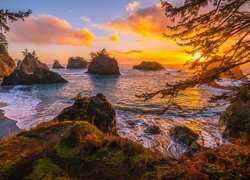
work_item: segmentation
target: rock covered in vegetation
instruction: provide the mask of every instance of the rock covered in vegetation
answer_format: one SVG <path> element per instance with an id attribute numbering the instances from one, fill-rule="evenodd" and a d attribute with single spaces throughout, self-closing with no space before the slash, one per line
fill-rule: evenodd
<path id="1" fill-rule="evenodd" d="M 70 69 L 80 69 L 87 68 L 87 61 L 86 61 L 81 57 L 70 57 L 68 61 L 68 63 L 67 68 Z"/>
<path id="2" fill-rule="evenodd" d="M 215 149 L 205 149 L 191 156 L 183 156 L 179 159 L 168 158 L 157 152 L 147 149 L 136 143 L 127 139 L 124 139 L 118 136 L 106 135 L 88 122 L 51 122 L 45 126 L 41 126 L 26 132 L 21 133 L 7 141 L 0 141 L 0 179 L 233 179 L 247 179 L 250 175 L 249 170 L 250 147 L 247 139 L 242 138 L 234 143 L 222 146 Z M 31 133 L 36 136 L 30 136 Z"/>
<path id="3" fill-rule="evenodd" d="M 187 154 L 192 154 L 200 150 L 201 148 L 197 141 L 199 136 L 195 132 L 188 128 L 183 126 L 176 126 L 170 130 L 169 135 L 173 141 L 175 143 L 184 146 L 183 148 L 185 148 Z"/>
<path id="4" fill-rule="evenodd" d="M 17 66 L 16 69 L 24 72 L 27 74 L 31 74 L 35 72 L 36 69 L 44 69 L 49 70 L 48 66 L 44 63 L 43 63 L 40 61 L 38 59 L 35 55 L 36 54 L 28 53 L 25 56 L 25 57 L 21 62 L 19 61 Z"/>
<path id="5" fill-rule="evenodd" d="M 89 74 L 106 75 L 120 75 L 120 72 L 117 60 L 115 58 L 111 58 L 105 49 L 102 50 L 102 51 L 95 53 L 91 53 L 92 60 L 88 68 L 88 72 Z"/>
<path id="6" fill-rule="evenodd" d="M 54 62 L 52 68 L 55 69 L 63 69 L 64 67 L 60 64 L 58 60 L 54 60 Z"/>
<path id="7" fill-rule="evenodd" d="M 7 76 L 5 76 L 1 85 L 2 86 L 8 86 L 23 85 L 42 84 L 53 84 L 60 83 L 64 83 L 68 82 L 64 79 L 58 74 L 54 72 L 50 71 L 46 69 L 40 68 L 36 68 L 33 74 L 28 74 L 23 71 L 16 69 L 14 71 L 11 75 Z"/>
<path id="8" fill-rule="evenodd" d="M 155 62 L 151 62 L 143 61 L 141 64 L 133 66 L 133 69 L 145 70 L 149 70 L 152 71 L 165 69 L 164 66 L 159 63 Z"/>
<path id="9" fill-rule="evenodd" d="M 244 133 L 250 134 L 250 85 L 243 85 L 239 90 L 237 94 L 236 95 L 235 100 L 234 98 L 229 106 L 221 116 L 220 119 L 220 124 L 224 126 L 225 126 L 225 131 L 224 129 L 223 136 L 230 139 L 230 137 L 234 138 L 239 136 L 241 132 L 246 132 Z"/>
<path id="10" fill-rule="evenodd" d="M 97 94 L 96 96 L 90 97 L 90 98 L 79 95 L 75 98 L 75 100 L 74 104 L 70 107 L 64 109 L 59 116 L 56 117 L 57 120 L 62 121 L 87 121 L 94 125 L 102 131 L 106 133 L 116 134 L 116 126 L 115 113 L 114 109 L 111 104 L 107 101 L 106 97 L 102 94 Z"/>
<path id="11" fill-rule="evenodd" d="M 16 66 L 15 62 L 14 61 L 9 55 L 7 51 L 4 46 L 0 44 L 0 77 L 5 77 L 3 76 L 11 74 L 14 70 Z"/>
<path id="12" fill-rule="evenodd" d="M 145 130 L 144 132 L 147 134 L 152 135 L 160 134 L 161 132 L 160 128 L 158 127 L 160 126 L 152 125 L 154 126 L 150 126 L 146 129 Z"/>

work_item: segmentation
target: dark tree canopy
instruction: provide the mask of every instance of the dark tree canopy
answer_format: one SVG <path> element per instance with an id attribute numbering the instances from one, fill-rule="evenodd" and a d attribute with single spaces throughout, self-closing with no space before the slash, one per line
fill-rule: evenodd
<path id="1" fill-rule="evenodd" d="M 10 30 L 9 26 L 8 25 L 9 22 L 12 22 L 20 20 L 20 19 L 23 20 L 31 14 L 31 10 L 25 11 L 11 12 L 8 10 L 6 10 L 0 9 L 0 45 L 6 48 L 7 50 L 7 46 L 8 44 L 6 38 L 4 34 L 5 33 Z"/>
<path id="2" fill-rule="evenodd" d="M 181 91 L 194 86 L 208 83 L 220 78 L 220 74 L 227 72 L 234 68 L 250 62 L 250 0 L 185 0 L 181 6 L 175 7 L 170 3 L 165 1 L 162 1 L 166 16 L 172 20 L 174 26 L 168 26 L 171 32 L 163 35 L 168 38 L 173 39 L 181 46 L 184 46 L 191 55 L 194 55 L 199 52 L 201 56 L 194 60 L 186 63 L 194 72 L 193 77 L 190 78 L 184 81 L 173 84 L 167 84 L 165 88 L 156 92 L 139 95 L 147 100 L 159 94 L 163 97 L 168 97 L 170 98 L 169 102 L 173 102 L 174 97 Z"/>

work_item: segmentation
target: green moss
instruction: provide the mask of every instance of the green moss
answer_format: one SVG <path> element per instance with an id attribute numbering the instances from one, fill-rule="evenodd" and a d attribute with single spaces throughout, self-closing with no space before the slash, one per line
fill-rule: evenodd
<path id="1" fill-rule="evenodd" d="M 9 153 L 6 151 L 2 151 L 4 152 L 0 152 L 0 158 L 4 158 L 4 157 L 8 156 Z"/>
<path id="2" fill-rule="evenodd" d="M 75 158 L 79 157 L 80 153 L 80 149 L 77 147 L 74 148 L 65 146 L 59 144 L 55 146 L 56 153 L 57 155 L 62 158 Z"/>
<path id="3" fill-rule="evenodd" d="M 58 166 L 52 162 L 48 159 L 39 159 L 37 162 L 36 166 L 33 169 L 32 173 L 27 177 L 24 179 L 45 179 L 49 180 L 56 179 L 69 179 L 69 178 L 66 172 L 65 172 Z"/>
<path id="4" fill-rule="evenodd" d="M 80 141 L 84 139 L 86 136 L 91 134 L 92 135 L 96 137 L 100 137 L 104 134 L 92 125 L 87 122 L 75 122 L 70 128 L 63 136 L 58 143 L 55 148 L 57 155 L 62 158 L 75 158 L 81 155 L 80 154 L 80 153 L 82 146 L 80 146 Z"/>
<path id="5" fill-rule="evenodd" d="M 20 158 L 14 158 L 16 159 L 12 159 L 7 161 L 1 165 L 0 166 L 0 177 L 4 177 L 8 175 L 11 171 L 12 170 L 14 169 L 20 160 Z"/>

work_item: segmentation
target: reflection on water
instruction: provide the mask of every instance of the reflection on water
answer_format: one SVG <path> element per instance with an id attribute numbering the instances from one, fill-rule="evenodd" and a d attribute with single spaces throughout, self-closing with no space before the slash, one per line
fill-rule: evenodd
<path id="1" fill-rule="evenodd" d="M 48 85 L 18 86 L 11 89 L 0 89 L 0 102 L 9 103 L 3 109 L 8 117 L 17 121 L 17 125 L 21 128 L 26 129 L 32 127 L 41 122 L 47 121 L 53 118 L 64 108 L 72 104 L 72 99 L 79 93 L 88 96 L 94 95 L 97 93 L 103 93 L 114 106 L 116 110 L 117 118 L 117 124 L 120 135 L 131 139 L 141 143 L 147 147 L 155 147 L 166 153 L 171 140 L 168 136 L 170 128 L 177 125 L 185 125 L 200 134 L 200 137 L 206 146 L 210 147 L 214 147 L 221 142 L 220 131 L 218 127 L 218 118 L 220 113 L 225 107 L 218 104 L 212 108 L 203 108 L 211 106 L 207 101 L 211 95 L 221 93 L 221 90 L 216 89 L 204 86 L 197 88 L 192 88 L 180 94 L 176 101 L 184 108 L 182 109 L 172 109 L 163 114 L 159 115 L 161 111 L 166 103 L 167 99 L 154 98 L 146 102 L 141 99 L 136 98 L 134 94 L 139 94 L 154 91 L 164 86 L 167 81 L 169 83 L 185 79 L 190 74 L 186 73 L 177 73 L 171 70 L 170 75 L 164 71 L 159 71 L 155 72 L 151 71 L 138 71 L 124 66 L 121 70 L 122 76 L 102 76 L 86 74 L 86 70 L 75 70 L 61 69 L 56 71 L 62 75 L 69 83 L 64 84 Z M 158 125 L 162 130 L 162 134 L 154 136 L 146 135 L 143 130 L 151 125 Z M 128 121 L 133 121 L 135 125 L 131 125 Z"/>

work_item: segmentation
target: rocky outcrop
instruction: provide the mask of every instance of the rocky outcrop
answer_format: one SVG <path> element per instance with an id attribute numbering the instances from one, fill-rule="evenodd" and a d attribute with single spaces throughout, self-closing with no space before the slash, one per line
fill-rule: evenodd
<path id="1" fill-rule="evenodd" d="M 231 138 L 239 137 L 242 131 L 243 132 L 248 134 L 249 136 L 250 132 L 250 84 L 246 84 L 239 88 L 235 97 L 229 106 L 221 116 L 220 118 L 220 122 L 221 126 L 225 126 L 224 133 L 223 131 L 223 136 L 226 138 Z"/>
<path id="2" fill-rule="evenodd" d="M 16 66 L 14 61 L 9 55 L 5 48 L 0 45 L 0 77 L 5 77 L 3 76 L 11 74 L 14 70 Z"/>
<path id="3" fill-rule="evenodd" d="M 87 61 L 86 61 L 81 57 L 71 57 L 70 59 L 69 57 L 67 68 L 70 69 L 80 69 L 87 68 Z"/>
<path id="4" fill-rule="evenodd" d="M 63 69 L 64 67 L 60 64 L 58 60 L 54 60 L 54 62 L 52 68 L 53 69 Z"/>
<path id="5" fill-rule="evenodd" d="M 238 137 L 240 134 L 240 132 L 245 132 L 249 134 L 250 134 L 250 100 L 248 101 L 238 101 L 231 104 L 221 116 L 220 119 L 220 124 L 223 126 L 225 126 L 225 129 L 223 133 L 223 137 L 227 138 L 232 137 Z"/>
<path id="6" fill-rule="evenodd" d="M 31 74 L 34 73 L 37 68 L 49 70 L 49 68 L 46 64 L 41 62 L 41 60 L 40 62 L 36 56 L 35 58 L 35 55 L 30 54 L 32 53 L 27 53 L 25 57 L 22 61 L 19 61 L 16 69 L 24 72 L 27 74 Z"/>
<path id="7" fill-rule="evenodd" d="M 118 63 L 116 59 L 115 58 L 111 58 L 108 53 L 107 53 L 105 49 L 97 53 L 93 53 L 92 56 L 92 60 L 88 68 L 88 72 L 89 74 L 106 75 L 120 75 L 120 72 Z"/>
<path id="8" fill-rule="evenodd" d="M 161 132 L 160 128 L 158 126 L 154 125 L 153 126 L 149 126 L 146 130 L 145 128 L 144 134 L 145 133 L 149 135 L 154 135 L 162 133 Z"/>
<path id="9" fill-rule="evenodd" d="M 103 94 L 97 94 L 96 96 L 90 97 L 90 98 L 79 95 L 75 98 L 75 101 L 73 105 L 64 109 L 59 116 L 58 115 L 55 119 L 59 121 L 87 121 L 96 126 L 97 128 L 106 133 L 116 134 L 116 126 L 115 113 L 114 109 L 110 103 L 107 100 Z"/>
<path id="10" fill-rule="evenodd" d="M 201 148 L 197 141 L 199 136 L 195 132 L 188 128 L 183 126 L 177 126 L 173 128 L 172 128 L 169 133 L 170 138 L 172 139 L 175 144 L 179 144 L 179 145 L 183 146 L 184 149 L 185 147 L 185 152 L 188 154 L 192 154 L 200 150 Z"/>
<path id="11" fill-rule="evenodd" d="M 23 71 L 16 69 L 14 71 L 10 76 L 5 76 L 1 85 L 2 86 L 6 86 L 23 85 L 42 84 L 51 84 L 60 83 L 64 83 L 68 82 L 64 79 L 58 74 L 54 72 L 50 71 L 46 69 L 40 68 L 36 68 L 33 74 L 28 74 Z"/>
<path id="12" fill-rule="evenodd" d="M 224 72 L 226 73 L 221 74 L 220 78 L 224 78 L 235 79 L 247 80 L 248 78 L 244 76 L 244 74 L 242 70 L 241 71 L 240 67 L 234 67 L 236 68 L 232 68 L 229 72 Z"/>
<path id="13" fill-rule="evenodd" d="M 164 66 L 159 63 L 155 62 L 151 62 L 143 61 L 141 64 L 133 66 L 133 69 L 145 70 L 149 70 L 152 71 L 165 69 Z"/>

